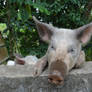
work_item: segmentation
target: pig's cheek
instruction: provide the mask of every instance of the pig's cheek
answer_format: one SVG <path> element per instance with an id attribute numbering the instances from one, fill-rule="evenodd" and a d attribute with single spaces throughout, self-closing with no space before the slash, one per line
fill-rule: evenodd
<path id="1" fill-rule="evenodd" d="M 55 51 L 51 51 L 53 50 L 47 52 L 49 53 L 47 54 L 48 56 L 48 62 L 54 61 L 55 59 Z"/>
<path id="2" fill-rule="evenodd" d="M 72 69 L 74 67 L 75 63 L 71 55 L 69 53 L 66 57 L 64 62 L 66 63 L 68 70 L 68 71 Z"/>

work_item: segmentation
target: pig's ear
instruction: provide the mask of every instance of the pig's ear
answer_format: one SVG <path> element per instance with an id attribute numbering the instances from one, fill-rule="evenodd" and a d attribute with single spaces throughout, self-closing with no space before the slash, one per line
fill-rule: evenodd
<path id="1" fill-rule="evenodd" d="M 17 64 L 24 65 L 25 64 L 25 60 L 24 59 L 17 56 L 16 56 L 15 60 Z"/>
<path id="2" fill-rule="evenodd" d="M 25 61 L 21 55 L 17 53 L 14 54 L 16 63 L 19 64 L 24 65 L 25 63 Z"/>
<path id="3" fill-rule="evenodd" d="M 53 33 L 53 31 L 54 27 L 52 25 L 41 22 L 38 20 L 33 16 L 33 20 L 35 21 L 38 32 L 39 35 L 42 40 L 46 42 L 49 42 Z"/>
<path id="4" fill-rule="evenodd" d="M 85 25 L 77 29 L 76 28 L 77 39 L 78 39 L 84 44 L 86 44 L 90 39 L 92 35 L 92 23 Z"/>

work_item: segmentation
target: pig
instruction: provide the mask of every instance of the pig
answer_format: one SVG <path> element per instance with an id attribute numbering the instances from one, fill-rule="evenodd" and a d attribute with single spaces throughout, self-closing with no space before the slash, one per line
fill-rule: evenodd
<path id="1" fill-rule="evenodd" d="M 53 25 L 41 22 L 39 20 L 38 21 L 34 15 L 33 18 L 33 19 L 36 25 L 38 33 L 42 41 L 43 41 L 49 44 L 48 47 L 48 49 L 46 53 L 43 57 L 39 59 L 37 63 L 36 63 L 34 67 L 34 71 L 33 73 L 34 77 L 36 77 L 42 74 L 43 70 L 45 70 L 46 65 L 49 65 L 47 66 L 48 70 L 48 81 L 52 84 L 59 85 L 64 83 L 64 80 L 67 75 L 71 69 L 76 68 L 82 67 L 85 62 L 85 54 L 83 50 L 82 52 L 82 45 L 88 44 L 86 43 L 90 40 L 92 33 L 92 23 L 90 23 L 76 29 L 72 29 L 60 28 L 54 27 Z"/>

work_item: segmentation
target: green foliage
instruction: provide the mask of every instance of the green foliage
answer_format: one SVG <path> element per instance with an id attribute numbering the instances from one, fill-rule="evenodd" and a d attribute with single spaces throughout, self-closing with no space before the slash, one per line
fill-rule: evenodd
<path id="1" fill-rule="evenodd" d="M 86 13 L 88 10 L 87 8 L 88 0 L 1 0 L 0 3 L 0 17 L 1 23 L 6 23 L 8 28 L 3 31 L 8 34 L 5 35 L 7 35 L 5 39 L 7 46 L 8 49 L 10 54 L 14 53 L 15 52 L 20 53 L 25 56 L 26 55 L 31 54 L 36 55 L 39 57 L 43 56 L 44 55 L 46 51 L 48 46 L 40 40 L 37 32 L 35 28 L 35 25 L 32 19 L 32 15 L 36 16 L 38 19 L 44 21 L 48 23 L 50 22 L 51 23 L 55 26 L 67 28 L 76 28 L 83 25 L 89 23 L 91 20 L 92 22 L 92 10 L 91 10 L 89 15 L 86 15 Z M 87 60 L 92 60 L 92 56 L 92 39 L 91 42 L 85 47 L 84 47 L 86 52 L 87 58 Z M 91 46 L 91 47 L 87 48 L 90 44 Z M 1 34 L 4 35 L 4 33 Z"/>
<path id="2" fill-rule="evenodd" d="M 5 23 L 0 23 L 0 31 L 3 32 L 7 27 Z"/>

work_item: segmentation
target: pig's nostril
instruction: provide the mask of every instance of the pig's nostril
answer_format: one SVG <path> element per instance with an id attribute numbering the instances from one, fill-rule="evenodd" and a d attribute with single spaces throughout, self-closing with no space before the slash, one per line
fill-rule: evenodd
<path id="1" fill-rule="evenodd" d="M 61 80 L 56 80 L 59 82 L 57 83 L 61 83 L 63 81 Z"/>
<path id="2" fill-rule="evenodd" d="M 51 82 L 54 80 L 52 78 L 48 78 L 48 81 Z"/>
<path id="3" fill-rule="evenodd" d="M 64 82 L 64 80 L 57 80 L 58 84 L 63 84 Z"/>

